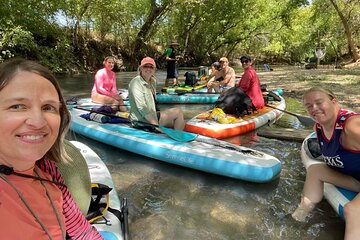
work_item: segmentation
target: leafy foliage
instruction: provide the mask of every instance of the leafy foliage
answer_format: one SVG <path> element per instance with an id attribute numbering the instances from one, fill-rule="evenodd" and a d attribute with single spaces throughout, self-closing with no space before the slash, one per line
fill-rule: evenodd
<path id="1" fill-rule="evenodd" d="M 354 51 L 354 45 L 360 45 L 360 7 L 357 0 L 257 0 L 253 1 L 213 0 L 68 0 L 61 1 L 47 0 L 19 1 L 15 0 L 0 0 L 0 61 L 17 56 L 38 60 L 57 72 L 72 72 L 80 70 L 95 70 L 105 55 L 113 55 L 122 60 L 128 69 L 135 69 L 141 58 L 146 55 L 160 59 L 164 50 L 173 39 L 180 43 L 179 51 L 184 57 L 180 63 L 184 65 L 201 65 L 208 64 L 224 56 L 234 59 L 245 53 L 253 55 L 258 62 L 284 62 L 289 63 L 302 62 L 314 55 L 314 49 L 319 46 L 326 48 L 325 62 L 333 62 Z M 341 14 L 345 16 L 347 25 L 342 22 Z"/>

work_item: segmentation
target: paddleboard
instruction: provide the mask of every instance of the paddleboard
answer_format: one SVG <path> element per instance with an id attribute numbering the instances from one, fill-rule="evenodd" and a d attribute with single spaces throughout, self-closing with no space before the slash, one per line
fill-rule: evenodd
<path id="1" fill-rule="evenodd" d="M 194 141 L 186 142 L 180 142 L 175 140 L 164 134 L 149 132 L 133 128 L 125 123 L 111 124 L 85 120 L 85 119 L 79 116 L 88 112 L 86 111 L 74 108 L 69 110 L 72 116 L 70 129 L 85 136 L 112 146 L 151 158 L 186 167 L 192 168 L 198 170 L 229 177 L 254 182 L 267 182 L 272 180 L 278 176 L 281 170 L 282 164 L 278 159 L 265 153 L 226 142 L 202 136 L 198 136 Z"/>
<path id="2" fill-rule="evenodd" d="M 163 87 L 161 90 L 162 93 L 179 93 L 188 92 L 199 91 L 206 92 L 207 90 L 207 84 L 206 82 L 193 86 L 183 86 L 167 87 Z"/>
<path id="3" fill-rule="evenodd" d="M 90 173 L 91 183 L 101 183 L 106 185 L 112 188 L 109 194 L 109 206 L 114 209 L 120 210 L 121 206 L 121 203 L 119 198 L 114 184 L 109 171 L 105 164 L 101 159 L 91 148 L 84 144 L 80 142 L 76 141 L 70 141 L 74 146 L 78 148 L 80 152 L 85 159 Z M 105 217 L 96 221 L 92 224 L 99 232 L 105 240 L 120 240 L 124 239 L 121 229 L 121 222 L 114 214 L 109 211 L 107 211 L 104 216 Z"/>
<path id="4" fill-rule="evenodd" d="M 280 118 L 284 114 L 280 111 L 285 109 L 286 104 L 284 98 L 280 97 L 281 101 L 269 101 L 268 104 L 280 110 L 275 109 L 266 106 L 262 109 L 260 109 L 249 115 L 237 118 L 233 121 L 229 123 L 222 123 L 216 120 L 212 117 L 212 113 L 213 109 L 207 111 L 199 114 L 188 121 L 185 126 L 185 131 L 195 133 L 214 138 L 221 139 L 239 135 L 243 134 L 247 132 L 252 131 L 260 127 L 273 122 Z M 226 114 L 226 118 L 234 116 Z"/>
<path id="5" fill-rule="evenodd" d="M 156 95 L 156 99 L 158 103 L 165 104 L 169 103 L 170 104 L 206 104 L 215 103 L 218 98 L 221 95 L 217 93 L 209 93 L 203 92 L 193 93 L 189 92 L 191 93 L 175 93 L 171 94 L 163 93 L 159 93 Z"/>

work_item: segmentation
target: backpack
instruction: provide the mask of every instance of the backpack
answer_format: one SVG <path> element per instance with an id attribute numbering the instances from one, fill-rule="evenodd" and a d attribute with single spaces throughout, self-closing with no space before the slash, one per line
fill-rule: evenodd
<path id="1" fill-rule="evenodd" d="M 197 82 L 197 80 L 195 72 L 187 72 L 184 74 L 185 78 L 185 85 L 188 86 L 195 86 Z"/>
<path id="2" fill-rule="evenodd" d="M 232 114 L 236 116 L 236 117 L 240 117 L 244 115 L 245 113 L 248 114 L 251 112 L 252 108 L 252 102 L 248 95 L 242 90 L 240 88 L 236 87 L 232 87 L 221 94 L 217 101 L 215 103 L 215 107 L 221 108 L 226 114 Z"/>

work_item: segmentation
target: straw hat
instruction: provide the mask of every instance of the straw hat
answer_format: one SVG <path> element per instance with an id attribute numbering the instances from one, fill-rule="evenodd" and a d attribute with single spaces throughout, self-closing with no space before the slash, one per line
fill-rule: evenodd
<path id="1" fill-rule="evenodd" d="M 173 40 L 170 44 L 170 46 L 179 46 L 179 43 L 175 40 Z"/>
<path id="2" fill-rule="evenodd" d="M 72 144 L 68 140 L 64 140 L 65 149 L 68 155 L 73 161 L 66 163 L 57 163 L 57 167 L 58 167 L 72 196 L 75 201 L 79 207 L 82 213 L 86 216 L 89 208 L 91 196 L 91 184 L 90 175 L 86 161 L 78 149 Z"/>

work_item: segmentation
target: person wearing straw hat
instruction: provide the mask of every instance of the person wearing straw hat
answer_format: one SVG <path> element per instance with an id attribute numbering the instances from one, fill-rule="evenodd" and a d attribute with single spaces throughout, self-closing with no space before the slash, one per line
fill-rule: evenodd
<path id="1" fill-rule="evenodd" d="M 139 68 L 139 74 L 130 81 L 128 91 L 129 91 L 130 113 L 129 117 L 134 127 L 144 129 L 153 130 L 146 125 L 146 123 L 153 125 L 160 125 L 166 127 L 173 128 L 177 130 L 183 130 L 185 124 L 183 112 L 180 108 L 171 108 L 159 111 L 156 105 L 156 81 L 155 77 L 156 65 L 154 59 L 149 57 L 142 58 Z"/>
<path id="2" fill-rule="evenodd" d="M 178 56 L 176 56 L 176 49 L 179 45 L 176 41 L 172 41 L 166 51 L 166 58 L 167 76 L 165 82 L 165 87 L 169 87 L 169 83 L 175 86 L 180 85 L 180 81 L 179 83 L 178 78 L 179 75 L 176 63 Z"/>

